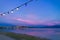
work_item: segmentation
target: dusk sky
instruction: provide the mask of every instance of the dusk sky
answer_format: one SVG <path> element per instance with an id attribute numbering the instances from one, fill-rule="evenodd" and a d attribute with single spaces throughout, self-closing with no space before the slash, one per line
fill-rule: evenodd
<path id="1" fill-rule="evenodd" d="M 17 25 L 53 25 L 60 24 L 60 0 L 34 0 L 31 2 L 27 4 L 29 5 L 21 7 L 18 11 L 16 9 L 13 14 L 7 14 L 4 16 L 0 16 L 0 23 L 7 23 Z M 9 11 L 14 8 L 30 0 L 0 0 L 0 13 L 1 13 Z"/>

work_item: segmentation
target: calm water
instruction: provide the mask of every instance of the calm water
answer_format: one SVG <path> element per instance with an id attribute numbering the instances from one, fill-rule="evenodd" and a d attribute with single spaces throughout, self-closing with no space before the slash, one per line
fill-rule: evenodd
<path id="1" fill-rule="evenodd" d="M 8 31 L 16 33 L 19 33 L 31 35 L 35 36 L 40 37 L 48 38 L 52 40 L 60 40 L 60 28 L 24 28 L 26 29 L 22 29 L 18 30 L 20 29 L 12 30 L 8 30 Z"/>

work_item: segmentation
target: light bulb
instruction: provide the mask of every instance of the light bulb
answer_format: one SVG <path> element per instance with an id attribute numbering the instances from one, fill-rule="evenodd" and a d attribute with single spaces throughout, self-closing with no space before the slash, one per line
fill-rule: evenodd
<path id="1" fill-rule="evenodd" d="M 0 16 L 3 16 L 7 14 L 5 14 L 0 14 Z"/>
<path id="2" fill-rule="evenodd" d="M 4 16 L 6 14 L 1 14 Z"/>
<path id="3" fill-rule="evenodd" d="M 10 12 L 13 13 L 13 11 Z"/>
<path id="4" fill-rule="evenodd" d="M 16 10 L 19 10 L 19 8 L 16 8 Z"/>

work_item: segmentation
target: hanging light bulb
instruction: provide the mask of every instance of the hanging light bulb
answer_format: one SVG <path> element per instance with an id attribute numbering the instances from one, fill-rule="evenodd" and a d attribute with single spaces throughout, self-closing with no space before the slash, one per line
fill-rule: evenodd
<path id="1" fill-rule="evenodd" d="M 3 16 L 7 14 L 2 14 Z"/>
<path id="2" fill-rule="evenodd" d="M 11 13 L 14 13 L 12 9 Z"/>
<path id="3" fill-rule="evenodd" d="M 6 14 L 0 14 L 0 16 L 4 16 Z"/>
<path id="4" fill-rule="evenodd" d="M 18 6 L 16 9 L 17 10 L 19 10 Z"/>

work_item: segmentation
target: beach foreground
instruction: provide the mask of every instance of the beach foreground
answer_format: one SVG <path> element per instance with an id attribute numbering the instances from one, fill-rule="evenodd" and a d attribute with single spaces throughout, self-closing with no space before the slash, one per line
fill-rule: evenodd
<path id="1" fill-rule="evenodd" d="M 18 34 L 10 32 L 5 33 L 7 32 L 0 32 L 1 35 L 3 35 L 7 36 L 16 40 L 50 40 L 46 38 L 42 38 L 29 35 L 23 34 Z"/>

